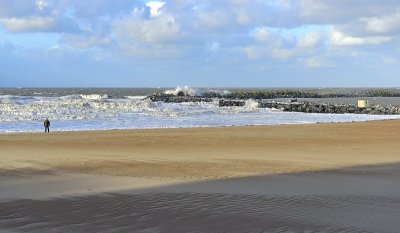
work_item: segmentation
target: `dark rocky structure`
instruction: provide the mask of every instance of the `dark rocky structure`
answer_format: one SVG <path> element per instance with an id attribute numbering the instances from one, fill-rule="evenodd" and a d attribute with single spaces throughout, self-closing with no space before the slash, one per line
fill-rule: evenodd
<path id="1" fill-rule="evenodd" d="M 245 101 L 239 100 L 226 100 L 222 99 L 220 100 L 219 101 L 219 107 L 227 107 L 227 106 L 231 107 L 236 106 L 236 107 L 243 106 L 245 105 Z"/>
<path id="2" fill-rule="evenodd" d="M 385 115 L 391 115 L 400 114 L 400 106 L 372 106 L 364 108 L 360 108 L 355 105 L 349 104 L 339 104 L 318 103 L 308 102 L 275 102 L 259 101 L 259 108 L 272 108 L 279 109 L 283 111 L 293 112 L 316 113 L 323 113 L 340 114 L 349 113 L 362 114 Z"/>
<path id="3" fill-rule="evenodd" d="M 256 100 L 259 108 L 274 108 L 282 111 L 293 112 L 316 113 L 345 114 L 344 113 L 364 114 L 383 115 L 393 115 L 400 114 L 400 106 L 383 106 L 375 105 L 364 108 L 360 108 L 352 104 L 343 104 L 321 103 L 303 101 L 298 103 L 296 99 L 292 99 L 286 102 L 277 102 L 263 99 L 265 100 Z M 216 97 L 192 96 L 182 94 L 178 95 L 159 94 L 155 94 L 148 97 L 153 102 L 161 101 L 167 103 L 197 102 L 211 102 L 219 99 L 219 107 L 240 107 L 246 105 L 246 100 L 240 99 L 235 99 Z"/>
<path id="4" fill-rule="evenodd" d="M 349 104 L 346 105 L 342 104 L 315 103 L 311 102 L 285 102 L 263 101 L 258 101 L 258 108 L 271 108 L 278 109 L 283 111 L 292 112 L 318 113 L 342 114 L 347 113 L 364 114 L 381 115 L 393 115 L 400 114 L 400 106 L 372 106 L 365 108 L 360 108 L 355 105 Z M 219 107 L 245 106 L 245 101 L 239 100 L 219 100 Z"/>
<path id="5" fill-rule="evenodd" d="M 173 103 L 192 102 L 211 102 L 214 100 L 211 98 L 204 97 L 198 96 L 191 96 L 182 94 L 177 96 L 175 95 L 159 94 L 155 94 L 148 97 L 151 101 L 155 102 L 160 101 L 167 103 Z"/>

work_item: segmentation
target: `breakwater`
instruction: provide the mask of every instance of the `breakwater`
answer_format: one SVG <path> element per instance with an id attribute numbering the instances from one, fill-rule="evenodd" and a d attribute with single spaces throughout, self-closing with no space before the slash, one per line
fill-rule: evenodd
<path id="1" fill-rule="evenodd" d="M 213 98 L 208 97 L 192 96 L 186 95 L 178 96 L 174 95 L 158 94 L 154 94 L 146 98 L 154 102 L 161 101 L 161 102 L 170 103 L 174 103 L 193 102 L 210 102 L 214 101 Z"/>
<path id="2" fill-rule="evenodd" d="M 295 100 L 284 102 L 279 102 L 271 100 L 267 100 L 255 100 L 258 104 L 258 108 L 272 108 L 287 112 L 321 113 L 340 114 L 348 113 L 359 114 L 384 115 L 396 115 L 400 114 L 400 106 L 386 105 L 388 106 L 374 105 L 368 106 L 364 108 L 360 108 L 354 104 L 344 104 L 322 103 L 303 101 L 298 102 Z M 219 101 L 219 107 L 241 107 L 246 105 L 246 101 L 241 99 L 238 100 L 221 98 L 215 98 L 200 96 L 192 96 L 184 95 L 180 96 L 172 95 L 159 94 L 157 95 L 152 95 L 147 98 L 154 102 L 161 101 L 167 103 L 197 102 L 206 102 Z"/>
<path id="3" fill-rule="evenodd" d="M 396 115 L 400 114 L 400 106 L 380 106 L 378 105 L 374 106 L 370 106 L 363 108 L 358 107 L 352 104 L 342 104 L 320 103 L 309 102 L 305 101 L 299 102 L 279 102 L 262 100 L 258 102 L 258 108 L 271 108 L 278 109 L 282 111 L 291 112 L 318 113 L 342 114 L 347 113 L 361 114 L 384 115 Z M 245 101 L 239 100 L 225 100 L 221 99 L 219 102 L 219 107 L 245 106 Z"/>

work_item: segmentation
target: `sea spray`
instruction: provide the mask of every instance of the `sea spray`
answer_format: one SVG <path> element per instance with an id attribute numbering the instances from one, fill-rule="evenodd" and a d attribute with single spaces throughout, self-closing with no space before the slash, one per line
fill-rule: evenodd
<path id="1" fill-rule="evenodd" d="M 89 130 L 122 129 L 194 127 L 244 125 L 300 124 L 322 122 L 344 122 L 399 118 L 399 116 L 379 116 L 348 114 L 311 114 L 271 111 L 270 109 L 258 108 L 255 100 L 244 100 L 243 106 L 231 107 L 219 107 L 218 98 L 205 98 L 204 95 L 211 89 L 202 89 L 198 91 L 188 87 L 173 90 L 177 93 L 182 90 L 193 98 L 199 102 L 173 102 L 169 103 L 161 101 L 152 102 L 149 98 L 145 98 L 144 93 L 163 93 L 166 89 L 44 89 L 36 90 L 14 89 L 7 91 L 1 91 L 5 94 L 0 96 L 0 133 L 15 132 L 43 132 L 43 119 L 48 116 L 52 124 L 52 131 Z M 34 94 L 34 92 L 44 93 L 39 96 Z"/>
<path id="2" fill-rule="evenodd" d="M 104 94 L 95 94 L 83 95 L 84 94 L 80 95 L 81 98 L 91 100 L 97 100 L 108 99 L 109 97 L 108 95 Z"/>
<path id="3" fill-rule="evenodd" d="M 193 89 L 187 86 L 182 87 L 178 86 L 175 90 L 166 90 L 164 93 L 166 94 L 180 96 L 197 96 L 201 94 L 195 89 Z"/>
<path id="4" fill-rule="evenodd" d="M 26 100 L 27 97 L 2 98 L 0 98 L 0 122 L 25 121 L 38 120 L 44 117 L 50 117 L 53 119 L 61 120 L 82 119 L 107 118 L 115 117 L 122 113 L 135 112 L 142 112 L 152 108 L 152 104 L 149 100 L 133 99 L 118 99 L 96 98 L 81 98 L 80 96 L 72 95 L 59 97 L 33 97 L 29 100 Z M 24 102 L 20 99 L 24 98 Z M 94 95 L 90 97 L 95 97 Z"/>
<path id="5" fill-rule="evenodd" d="M 259 102 L 252 99 L 247 100 L 245 101 L 245 105 L 244 107 L 249 110 L 257 110 L 259 106 Z"/>

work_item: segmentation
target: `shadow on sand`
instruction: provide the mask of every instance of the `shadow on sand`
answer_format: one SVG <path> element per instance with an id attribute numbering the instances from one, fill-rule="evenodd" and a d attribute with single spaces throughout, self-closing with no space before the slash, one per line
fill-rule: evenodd
<path id="1" fill-rule="evenodd" d="M 117 193 L 68 197 L 45 200 L 19 199 L 0 203 L 0 232 L 48 232 L 219 232 L 361 232 L 400 232 L 400 163 L 379 165 L 353 167 L 315 172 L 271 175 L 215 180 L 137 190 L 123 190 Z"/>

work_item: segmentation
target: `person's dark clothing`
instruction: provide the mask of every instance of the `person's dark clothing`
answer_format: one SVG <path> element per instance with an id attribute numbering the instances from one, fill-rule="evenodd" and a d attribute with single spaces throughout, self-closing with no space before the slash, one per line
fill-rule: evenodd
<path id="1" fill-rule="evenodd" d="M 48 132 L 49 134 L 50 122 L 47 118 L 44 122 L 45 132 Z"/>

